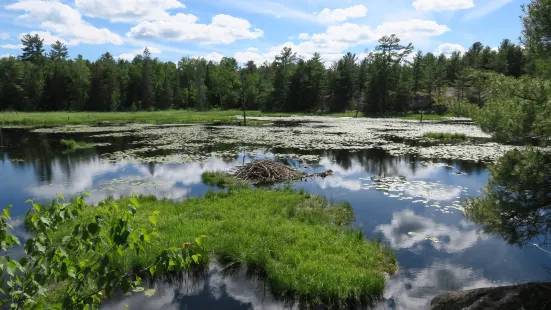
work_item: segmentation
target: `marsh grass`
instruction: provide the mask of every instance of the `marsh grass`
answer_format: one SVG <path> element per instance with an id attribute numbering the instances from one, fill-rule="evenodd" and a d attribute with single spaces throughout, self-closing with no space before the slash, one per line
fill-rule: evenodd
<path id="1" fill-rule="evenodd" d="M 205 197 L 176 202 L 168 200 L 158 200 L 154 197 L 138 197 L 140 207 L 134 219 L 136 225 L 153 229 L 147 217 L 154 211 L 160 211 L 156 227 L 158 234 L 140 256 L 129 253 L 116 261 L 123 268 L 138 268 L 149 265 L 160 250 L 181 245 L 201 235 L 207 235 L 204 244 L 206 250 L 216 259 L 225 265 L 246 265 L 262 275 L 274 295 L 278 298 L 295 300 L 304 305 L 321 305 L 336 307 L 368 301 L 384 292 L 385 273 L 394 273 L 397 267 L 394 254 L 380 242 L 368 241 L 358 231 L 347 226 L 353 219 L 353 211 L 349 204 L 331 204 L 323 198 L 295 191 L 291 189 L 253 189 L 246 187 L 235 187 L 223 192 L 209 192 Z M 94 216 L 94 208 L 90 208 L 84 218 Z M 69 226 L 66 231 L 59 232 L 59 238 L 71 231 Z M 118 202 L 124 206 L 128 201 L 123 199 Z"/>
<path id="2" fill-rule="evenodd" d="M 214 172 L 210 171 L 202 173 L 202 182 L 207 185 L 213 186 L 224 187 L 233 187 L 247 184 L 243 181 L 238 180 L 230 174 L 222 172 Z"/>
<path id="3" fill-rule="evenodd" d="M 73 151 L 77 149 L 83 149 L 90 148 L 94 147 L 94 144 L 89 143 L 81 141 L 77 141 L 70 139 L 62 139 L 61 138 L 60 143 L 64 148 L 68 150 Z"/>
<path id="4" fill-rule="evenodd" d="M 202 112 L 186 110 L 169 110 L 149 112 L 144 111 L 136 112 L 19 112 L 0 112 L 0 125 L 45 126 L 85 124 L 95 124 L 104 122 L 123 123 L 142 123 L 165 124 L 198 123 L 235 124 L 239 124 L 242 120 L 242 111 L 238 110 L 215 110 Z M 337 113 L 269 113 L 258 111 L 247 111 L 247 117 L 279 117 L 302 116 L 355 117 L 356 111 Z M 367 115 L 359 113 L 357 117 L 398 118 L 416 120 L 420 120 L 420 114 L 405 114 L 401 115 L 395 114 Z M 248 119 L 247 126 L 256 126 L 263 125 L 270 122 Z M 423 117 L 424 120 L 443 120 L 443 116 L 426 114 Z"/>
<path id="5" fill-rule="evenodd" d="M 439 140 L 466 140 L 467 138 L 466 134 L 462 133 L 452 133 L 432 132 L 427 132 L 422 136 L 425 138 Z"/>

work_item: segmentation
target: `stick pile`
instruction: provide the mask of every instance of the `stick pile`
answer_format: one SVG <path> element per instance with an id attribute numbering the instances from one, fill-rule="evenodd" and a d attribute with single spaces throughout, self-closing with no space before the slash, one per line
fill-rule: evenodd
<path id="1" fill-rule="evenodd" d="M 264 160 L 257 160 L 236 168 L 235 177 L 241 180 L 249 181 L 253 183 L 274 183 L 284 181 L 301 179 L 302 174 L 301 172 L 291 167 L 279 162 Z"/>

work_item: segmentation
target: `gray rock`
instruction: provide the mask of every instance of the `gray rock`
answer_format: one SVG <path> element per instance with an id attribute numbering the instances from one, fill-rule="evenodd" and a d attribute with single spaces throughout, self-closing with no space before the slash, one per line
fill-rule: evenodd
<path id="1" fill-rule="evenodd" d="M 447 292 L 434 298 L 431 303 L 431 310 L 522 310 L 529 310 L 533 309 L 542 310 L 547 310 L 551 309 L 551 283 L 531 283 L 518 285 L 476 289 L 472 290 Z"/>

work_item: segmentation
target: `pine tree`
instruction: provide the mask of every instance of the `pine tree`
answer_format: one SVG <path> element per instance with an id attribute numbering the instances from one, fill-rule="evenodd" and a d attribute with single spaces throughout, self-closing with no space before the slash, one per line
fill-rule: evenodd
<path id="1" fill-rule="evenodd" d="M 42 64 L 44 59 L 43 38 L 42 40 L 37 33 L 33 37 L 29 34 L 25 34 L 21 40 L 23 46 L 22 50 L 23 52 L 21 56 L 21 60 L 25 61 L 29 61 L 35 64 Z"/>
<path id="2" fill-rule="evenodd" d="M 66 60 L 68 57 L 68 49 L 66 45 L 58 40 L 53 44 L 51 45 L 51 49 L 49 54 L 49 58 L 54 61 L 61 60 Z"/>
<path id="3" fill-rule="evenodd" d="M 154 97 L 152 76 L 151 59 L 151 54 L 146 46 L 143 53 L 143 67 L 141 83 L 141 95 L 140 99 L 142 103 L 142 109 L 147 110 L 154 109 Z"/>

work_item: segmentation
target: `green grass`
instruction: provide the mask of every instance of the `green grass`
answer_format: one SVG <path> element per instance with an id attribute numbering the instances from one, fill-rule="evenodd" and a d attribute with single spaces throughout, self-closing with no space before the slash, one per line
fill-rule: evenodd
<path id="1" fill-rule="evenodd" d="M 209 192 L 205 197 L 177 202 L 149 197 L 138 198 L 140 206 L 135 216 L 133 225 L 153 229 L 147 218 L 154 211 L 160 211 L 156 228 L 158 235 L 139 256 L 129 253 L 117 261 L 124 269 L 138 268 L 149 265 L 153 259 L 162 249 L 180 246 L 200 235 L 208 235 L 203 244 L 207 251 L 224 264 L 246 264 L 264 277 L 275 296 L 283 299 L 292 298 L 304 304 L 323 304 L 330 307 L 339 307 L 345 304 L 365 302 L 381 294 L 384 288 L 385 272 L 394 273 L 397 268 L 394 254 L 379 242 L 369 241 L 358 231 L 347 226 L 353 219 L 353 211 L 349 204 L 330 204 L 325 199 L 289 189 L 251 189 L 244 186 L 217 193 Z M 94 216 L 94 208 L 89 208 L 83 218 Z M 70 232 L 70 228 L 59 233 L 58 238 Z M 126 205 L 127 200 L 121 199 L 119 205 Z"/>
<path id="2" fill-rule="evenodd" d="M 233 187 L 245 184 L 245 182 L 240 181 L 235 178 L 227 173 L 219 172 L 204 172 L 202 175 L 202 180 L 205 184 L 213 186 L 224 187 Z"/>
<path id="3" fill-rule="evenodd" d="M 215 110 L 203 112 L 199 112 L 186 110 L 168 110 L 170 111 L 140 112 L 0 112 L 0 125 L 46 126 L 73 124 L 93 124 L 103 122 L 144 123 L 162 123 L 166 124 L 175 123 L 237 123 L 243 120 L 234 116 L 242 116 L 242 111 L 236 110 Z M 354 111 L 339 113 L 268 113 L 257 111 L 247 111 L 247 117 L 254 117 L 264 116 L 271 117 L 280 117 L 314 115 L 336 117 L 354 117 L 357 113 Z M 382 117 L 411 119 L 420 120 L 420 114 L 408 114 L 404 115 L 392 114 L 383 114 L 381 115 L 369 115 L 366 117 Z M 437 115 L 424 115 L 423 120 L 442 120 L 444 117 Z M 247 125 L 258 125 L 265 124 L 265 121 L 248 120 Z M 364 113 L 359 113 L 358 116 L 363 117 Z"/>
<path id="4" fill-rule="evenodd" d="M 68 150 L 73 150 L 80 149 L 91 148 L 95 145 L 85 142 L 81 141 L 77 141 L 70 139 L 61 139 L 60 142 L 60 144 L 66 148 Z"/>
<path id="5" fill-rule="evenodd" d="M 432 132 L 427 132 L 422 136 L 425 138 L 439 140 L 466 140 L 467 138 L 466 134 L 462 133 L 452 133 Z"/>

